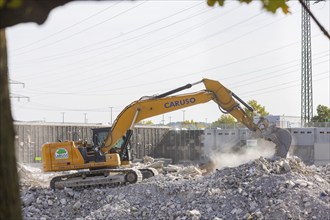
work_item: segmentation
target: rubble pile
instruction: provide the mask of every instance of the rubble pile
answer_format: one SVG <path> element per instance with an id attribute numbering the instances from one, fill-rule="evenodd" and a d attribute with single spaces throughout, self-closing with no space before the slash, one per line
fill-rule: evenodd
<path id="1" fill-rule="evenodd" d="M 39 186 L 29 186 L 23 185 L 21 189 L 22 205 L 24 219 L 179 219 L 211 219 L 215 220 L 226 219 L 329 219 L 330 213 L 330 164 L 322 167 L 306 166 L 298 157 L 274 160 L 261 157 L 260 158 L 233 168 L 225 168 L 203 175 L 202 170 L 195 167 L 170 166 L 159 168 L 160 175 L 144 180 L 140 183 L 116 187 L 103 186 L 74 189 L 54 190 Z"/>
<path id="2" fill-rule="evenodd" d="M 34 167 L 22 164 L 23 163 L 17 163 L 17 167 L 18 175 L 19 175 L 20 185 L 24 186 L 33 186 L 48 187 L 49 185 L 49 181 L 55 176 L 60 174 L 52 173 L 44 173 L 40 168 L 36 167 Z"/>

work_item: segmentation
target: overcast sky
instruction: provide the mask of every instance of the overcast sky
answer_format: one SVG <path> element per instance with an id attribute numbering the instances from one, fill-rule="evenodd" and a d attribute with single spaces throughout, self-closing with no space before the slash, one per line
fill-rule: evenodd
<path id="1" fill-rule="evenodd" d="M 33 121 L 62 122 L 64 116 L 65 122 L 84 122 L 86 117 L 90 123 L 108 123 L 115 118 L 124 107 L 143 96 L 159 94 L 175 88 L 207 78 L 219 81 L 246 101 L 254 99 L 273 115 L 300 116 L 301 108 L 301 7 L 298 1 L 289 1 L 291 14 L 285 16 L 280 10 L 274 15 L 262 10 L 259 2 L 254 2 L 249 5 L 227 0 L 224 7 L 208 7 L 205 1 L 136 1 L 118 2 L 106 1 L 102 2 L 82 1 L 69 3 L 52 11 L 44 24 L 40 26 L 32 23 L 20 24 L 7 29 L 7 37 L 9 60 L 9 77 L 12 83 L 18 81 L 26 85 L 10 84 L 12 96 L 27 96 L 30 100 L 11 98 L 14 119 L 20 121 Z M 318 104 L 330 105 L 329 53 L 330 47 L 329 41 L 311 19 L 312 37 L 313 89 L 314 115 Z M 151 118 L 154 123 L 165 123 L 186 120 L 193 120 L 199 122 L 213 122 L 222 115 L 214 102 L 204 104 Z M 329 20 L 330 1 L 311 4 L 311 10 L 328 32 L 330 28 Z M 204 86 L 200 85 L 184 92 L 192 92 L 202 90 Z"/>

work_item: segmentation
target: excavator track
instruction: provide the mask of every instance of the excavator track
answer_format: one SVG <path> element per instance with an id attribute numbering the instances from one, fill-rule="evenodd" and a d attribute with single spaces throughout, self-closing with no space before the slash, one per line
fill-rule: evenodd
<path id="1" fill-rule="evenodd" d="M 158 175 L 158 173 L 157 169 L 149 167 L 150 168 L 146 168 L 140 169 L 139 170 L 142 174 L 143 179 L 145 179 Z"/>
<path id="2" fill-rule="evenodd" d="M 66 187 L 71 188 L 77 187 L 92 186 L 98 185 L 115 184 L 137 183 L 142 181 L 143 177 L 142 173 L 138 169 L 126 168 L 119 168 L 117 169 L 104 169 L 87 171 L 79 172 L 72 174 L 58 176 L 53 178 L 50 182 L 50 187 L 53 189 L 62 189 Z"/>

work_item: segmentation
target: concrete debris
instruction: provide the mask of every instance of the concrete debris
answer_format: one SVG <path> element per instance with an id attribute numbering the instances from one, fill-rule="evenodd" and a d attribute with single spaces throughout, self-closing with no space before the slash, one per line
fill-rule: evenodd
<path id="1" fill-rule="evenodd" d="M 17 163 L 17 169 L 21 184 L 27 185 L 30 186 L 38 186 L 45 187 L 49 186 L 49 181 L 54 177 L 60 174 L 56 173 L 45 173 L 39 168 L 22 164 L 21 163 Z"/>
<path id="2" fill-rule="evenodd" d="M 192 177 L 201 176 L 203 174 L 201 170 L 193 166 L 188 166 L 190 167 L 185 167 L 178 171 L 178 174 L 186 177 L 189 176 L 187 177 Z"/>
<path id="3" fill-rule="evenodd" d="M 114 187 L 106 186 L 58 190 L 53 191 L 42 184 L 38 184 L 34 174 L 26 173 L 30 176 L 24 179 L 24 175 L 20 175 L 22 180 L 21 191 L 23 218 L 28 219 L 151 219 L 196 220 L 209 219 L 213 220 L 226 219 L 328 219 L 330 215 L 330 164 L 320 167 L 306 165 L 297 157 L 282 159 L 269 159 L 262 157 L 236 167 L 224 168 L 205 174 L 199 167 L 174 165 L 157 168 L 160 175 L 144 180 L 140 183 Z M 150 160 L 143 165 L 147 166 L 156 162 Z M 34 181 L 27 181 L 32 174 Z"/>
<path id="4" fill-rule="evenodd" d="M 149 164 L 145 167 L 149 168 L 149 167 L 157 169 L 162 169 L 163 167 L 164 162 L 162 161 L 158 161 L 154 162 L 150 164 Z"/>
<path id="5" fill-rule="evenodd" d="M 153 158 L 149 156 L 144 156 L 143 159 L 144 164 L 149 164 L 154 162 L 155 161 L 154 158 Z"/>
<path id="6" fill-rule="evenodd" d="M 163 167 L 163 170 L 167 172 L 177 172 L 181 170 L 182 168 L 182 167 L 174 165 L 168 165 L 167 167 Z"/>

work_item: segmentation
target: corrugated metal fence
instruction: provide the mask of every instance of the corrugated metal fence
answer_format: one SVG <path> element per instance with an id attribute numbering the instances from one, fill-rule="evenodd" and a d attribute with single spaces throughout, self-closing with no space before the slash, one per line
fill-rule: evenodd
<path id="1" fill-rule="evenodd" d="M 90 144 L 92 141 L 92 128 L 105 127 L 101 125 L 66 124 L 30 123 L 15 122 L 14 125 L 16 133 L 15 140 L 17 162 L 30 163 L 40 162 L 41 158 L 41 148 L 44 143 L 71 140 L 76 141 L 81 140 L 85 140 Z M 168 132 L 169 128 L 164 126 L 135 126 L 131 141 L 131 145 L 134 157 L 141 159 L 146 155 L 153 156 L 155 147 L 165 134 Z"/>
<path id="2" fill-rule="evenodd" d="M 204 155 L 203 150 L 203 138 L 204 130 L 170 130 L 167 134 L 160 142 L 155 148 L 154 157 L 160 157 L 171 158 L 174 164 L 175 163 L 186 161 L 199 161 L 204 159 L 203 156 Z"/>

